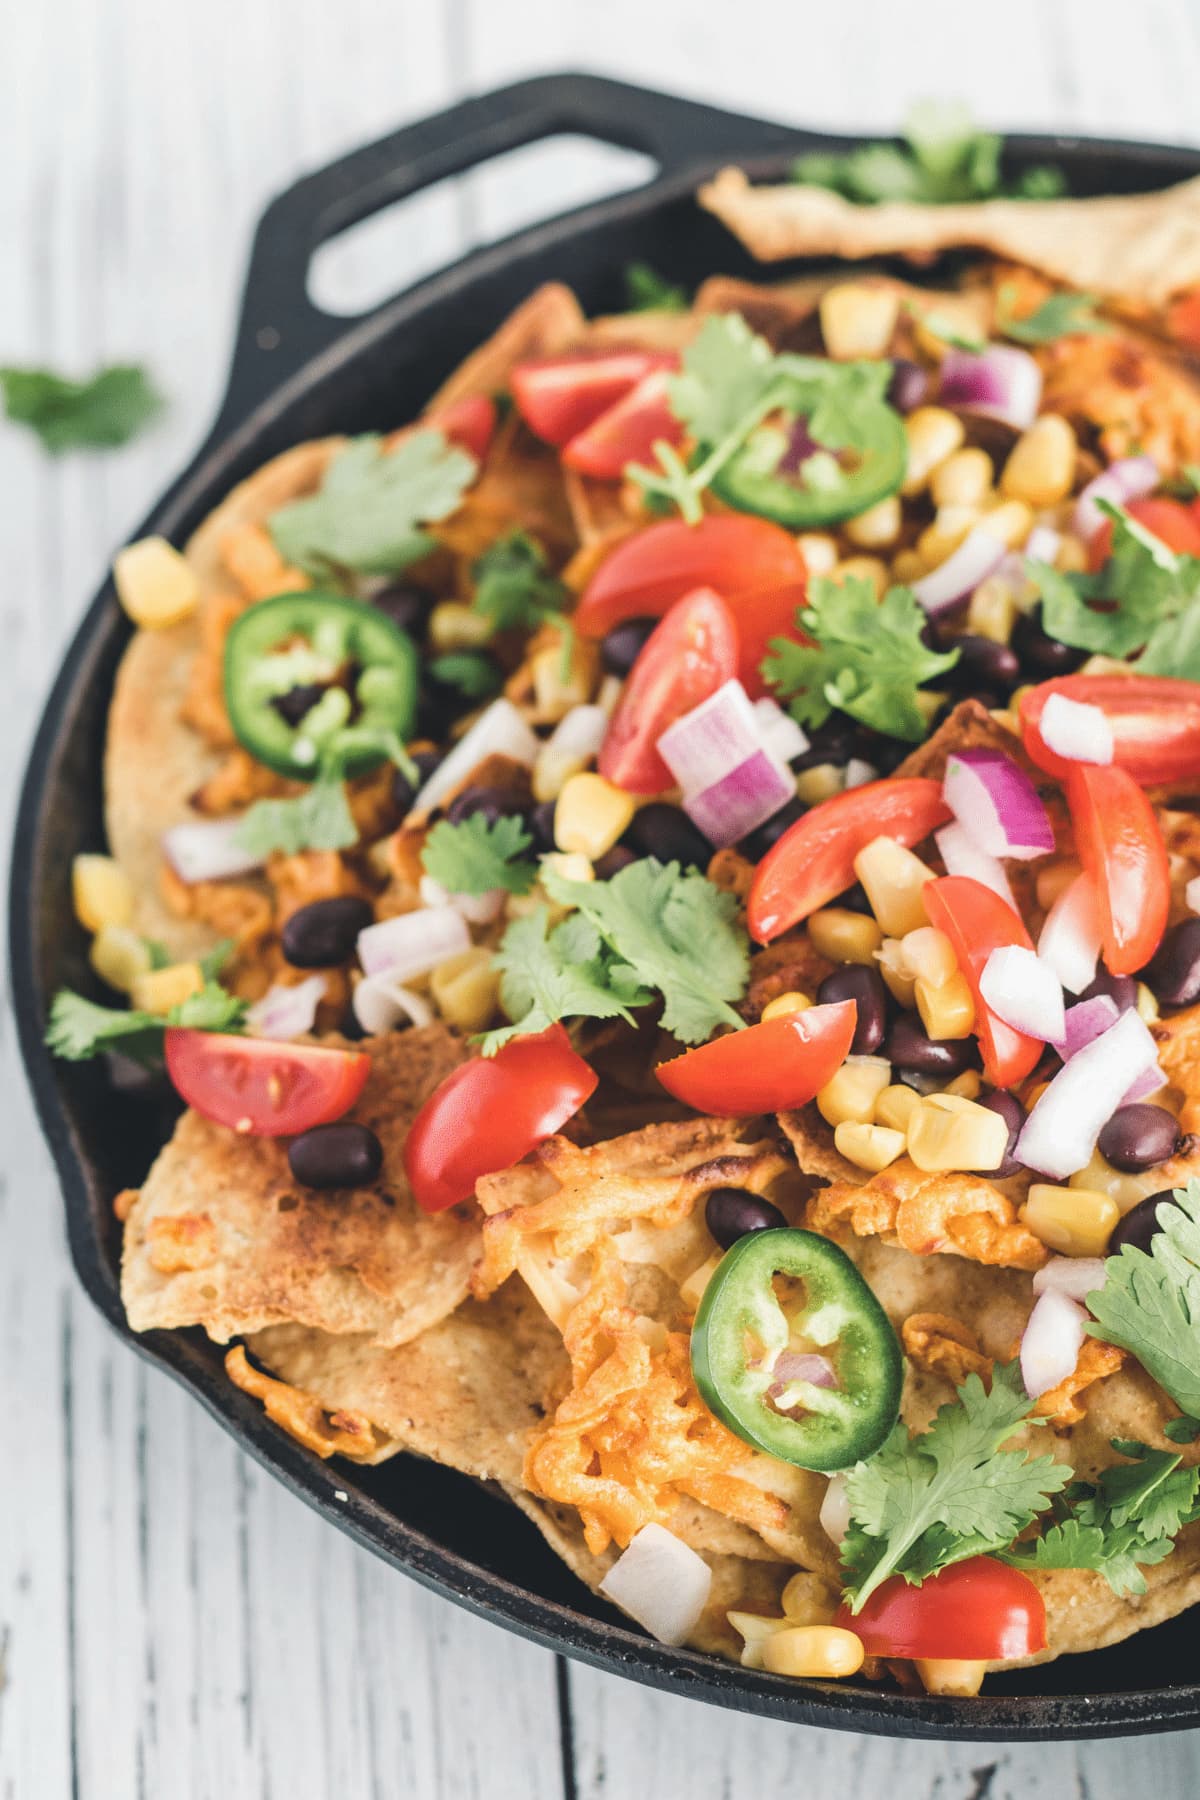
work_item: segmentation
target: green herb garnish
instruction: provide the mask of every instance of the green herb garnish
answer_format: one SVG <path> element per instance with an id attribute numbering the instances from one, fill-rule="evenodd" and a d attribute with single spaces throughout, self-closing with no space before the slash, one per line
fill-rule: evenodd
<path id="1" fill-rule="evenodd" d="M 528 893 L 536 878 L 536 866 L 531 860 L 521 860 L 522 854 L 533 841 L 519 816 L 503 816 L 490 823 L 482 813 L 474 813 L 457 824 L 444 819 L 433 825 L 420 854 L 425 872 L 449 892 L 479 895 L 501 888 L 516 894 Z"/>
<path id="2" fill-rule="evenodd" d="M 512 1023 L 485 1034 L 481 1040 L 483 1055 L 492 1055 L 515 1036 L 541 1032 L 559 1020 L 570 1018 L 622 1018 L 633 1024 L 630 1008 L 646 1004 L 654 997 L 629 966 L 616 958 L 593 924 L 575 912 L 549 931 L 549 912 L 541 906 L 529 916 L 515 920 L 509 925 L 493 962 L 501 972 L 500 1000 Z"/>
<path id="3" fill-rule="evenodd" d="M 670 282 L 645 261 L 635 261 L 625 265 L 624 280 L 629 311 L 659 311 L 683 313 L 688 310 L 690 302 L 685 288 Z"/>
<path id="4" fill-rule="evenodd" d="M 121 364 L 102 368 L 87 380 L 75 381 L 43 368 L 0 366 L 0 388 L 3 392 L 6 417 L 13 423 L 25 425 L 37 434 L 44 448 L 53 455 L 76 449 L 101 449 L 121 447 L 140 433 L 162 410 L 165 403 L 144 368 L 137 365 Z"/>
<path id="5" fill-rule="evenodd" d="M 165 1017 L 138 1010 L 112 1008 L 97 1004 L 68 989 L 59 990 L 52 1003 L 46 1034 L 46 1043 L 54 1054 L 68 1061 L 85 1061 L 112 1049 L 146 1065 L 161 1060 L 164 1030 L 168 1024 L 216 1032 L 239 1033 L 243 1028 L 247 1005 L 210 980 L 203 989 L 172 1008 Z"/>
<path id="6" fill-rule="evenodd" d="M 1052 295 L 1039 304 L 1031 313 L 1018 317 L 1011 311 L 1015 290 L 1011 283 L 1000 287 L 997 297 L 995 328 L 999 334 L 1021 343 L 1036 345 L 1053 342 L 1070 335 L 1111 335 L 1115 328 L 1096 313 L 1097 297 L 1084 293 L 1064 293 Z"/>
<path id="7" fill-rule="evenodd" d="M 1155 535 L 1120 508 L 1101 500 L 1096 504 L 1114 523 L 1112 556 L 1100 572 L 1089 574 L 1065 574 L 1042 562 L 1026 561 L 1026 571 L 1042 597 L 1042 624 L 1050 635 L 1076 648 L 1116 657 L 1134 656 L 1132 666 L 1141 673 L 1200 679 L 1200 558 L 1175 554 Z M 1096 610 L 1096 601 L 1103 602 L 1106 610 Z"/>
<path id="8" fill-rule="evenodd" d="M 896 201 L 942 204 L 979 200 L 1004 195 L 1015 198 L 1042 199 L 1056 197 L 1066 191 L 1062 171 L 1052 167 L 1031 167 L 1006 184 L 1001 173 L 1002 138 L 977 129 L 967 108 L 957 103 L 928 101 L 912 108 L 903 128 L 904 144 L 874 143 L 843 153 L 814 153 L 799 158 L 792 166 L 792 179 L 803 184 L 828 188 L 859 205 Z"/>

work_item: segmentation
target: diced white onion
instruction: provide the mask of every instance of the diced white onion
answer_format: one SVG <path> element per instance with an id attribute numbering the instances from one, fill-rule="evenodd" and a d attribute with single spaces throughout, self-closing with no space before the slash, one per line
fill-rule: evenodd
<path id="1" fill-rule="evenodd" d="M 764 748 L 759 719 L 740 681 L 730 679 L 698 705 L 679 717 L 659 736 L 656 747 L 686 799 L 716 785 Z"/>
<path id="2" fill-rule="evenodd" d="M 1086 1001 L 1079 1002 L 1065 1011 L 1065 1033 L 1060 1051 L 1065 1062 L 1112 1026 L 1121 1014 L 1113 998 L 1107 995 L 1098 995 Z"/>
<path id="3" fill-rule="evenodd" d="M 973 529 L 948 558 L 927 575 L 912 583 L 912 591 L 926 612 L 933 618 L 951 609 L 997 569 L 1007 553 L 1005 544 L 989 530 L 985 522 Z"/>
<path id="4" fill-rule="evenodd" d="M 1065 1031 L 1062 987 L 1054 973 L 1031 949 L 1019 944 L 993 949 L 980 978 L 980 993 L 990 1010 L 1014 1030 L 1053 1044 L 1062 1043 Z"/>
<path id="5" fill-rule="evenodd" d="M 318 1007 L 325 995 L 326 979 L 324 975 L 315 975 L 293 985 L 275 984 L 247 1010 L 246 1023 L 251 1034 L 265 1038 L 281 1040 L 296 1038 L 312 1031 Z"/>
<path id="6" fill-rule="evenodd" d="M 415 814 L 428 813 L 464 782 L 484 759 L 492 755 L 502 755 L 528 767 L 532 766 L 541 747 L 540 741 L 511 701 L 502 697 L 492 703 L 442 761 L 416 796 L 411 811 Z"/>
<path id="7" fill-rule="evenodd" d="M 833 1543 L 840 1545 L 849 1529 L 850 1519 L 850 1507 L 845 1474 L 836 1474 L 829 1481 L 818 1514 L 819 1524 Z"/>
<path id="8" fill-rule="evenodd" d="M 1056 1387 L 1074 1372 L 1085 1336 L 1086 1312 L 1078 1302 L 1059 1291 L 1050 1289 L 1040 1295 L 1028 1320 L 1020 1345 L 1020 1364 L 1023 1383 L 1029 1396 L 1035 1399 Z"/>
<path id="9" fill-rule="evenodd" d="M 206 821 L 184 822 L 168 829 L 160 840 L 163 853 L 180 879 L 189 884 L 212 880 L 220 880 L 254 871 L 262 866 L 262 857 L 246 850 L 238 841 L 242 820 L 238 817 Z"/>
<path id="10" fill-rule="evenodd" d="M 1051 968 L 1063 987 L 1070 993 L 1081 993 L 1094 979 L 1101 946 L 1101 929 L 1097 899 L 1089 879 L 1081 873 L 1055 900 L 1045 921 L 1038 942 L 1038 956 Z"/>
<path id="11" fill-rule="evenodd" d="M 879 778 L 879 770 L 865 759 L 851 757 L 845 766 L 844 791 L 869 784 Z"/>
<path id="12" fill-rule="evenodd" d="M 1088 703 L 1077 702 L 1056 691 L 1048 697 L 1039 720 L 1039 730 L 1046 747 L 1063 759 L 1094 764 L 1110 764 L 1113 758 L 1114 741 L 1111 723 L 1101 709 Z"/>
<path id="13" fill-rule="evenodd" d="M 1052 527 L 1038 524 L 1031 530 L 1023 548 L 1023 557 L 1049 564 L 1054 563 L 1062 544 L 1062 535 Z"/>
<path id="14" fill-rule="evenodd" d="M 419 896 L 424 906 L 430 908 L 449 905 L 471 924 L 481 925 L 493 922 L 503 909 L 507 891 L 499 887 L 477 895 L 450 892 L 428 874 L 422 876 L 419 886 Z"/>
<path id="15" fill-rule="evenodd" d="M 810 746 L 808 737 L 799 724 L 770 697 L 762 696 L 753 703 L 763 747 L 774 759 L 785 764 L 806 753 Z"/>
<path id="16" fill-rule="evenodd" d="M 1160 1064 L 1156 1063 L 1137 1077 L 1123 1096 L 1120 1105 L 1125 1106 L 1147 1099 L 1160 1091 L 1167 1082 L 1167 1077 Z"/>
<path id="17" fill-rule="evenodd" d="M 608 709 L 598 703 L 577 704 L 559 722 L 541 749 L 568 758 L 588 759 L 598 755 L 606 730 L 609 714 Z"/>
<path id="18" fill-rule="evenodd" d="M 1114 1025 L 1080 1051 L 1054 1076 L 1033 1108 L 1021 1132 L 1016 1149 L 1017 1159 L 1029 1168 L 1060 1180 L 1082 1169 L 1090 1159 L 1102 1127 L 1117 1109 L 1134 1080 L 1156 1064 L 1158 1047 L 1138 1013 L 1127 1010 Z"/>
<path id="19" fill-rule="evenodd" d="M 600 1582 L 600 1591 L 661 1642 L 673 1646 L 684 1642 L 699 1621 L 712 1589 L 712 1570 L 701 1556 L 663 1527 L 652 1522 L 642 1527 L 632 1538 L 629 1545 Z"/>
<path id="20" fill-rule="evenodd" d="M 372 924 L 359 933 L 357 943 L 358 957 L 367 976 L 385 974 L 395 981 L 403 982 L 430 972 L 448 958 L 471 947 L 471 939 L 465 920 L 449 905 L 424 908 Z"/>
<path id="21" fill-rule="evenodd" d="M 1051 1291 L 1060 1293 L 1077 1302 L 1085 1304 L 1088 1294 L 1103 1287 L 1106 1269 L 1105 1258 L 1053 1257 L 1033 1275 L 1032 1285 L 1035 1296 Z"/>
<path id="22" fill-rule="evenodd" d="M 971 877 L 997 894 L 1016 910 L 1016 903 L 1007 874 L 999 860 L 982 850 L 961 824 L 956 822 L 942 828 L 935 833 L 935 842 L 949 875 Z"/>
<path id="23" fill-rule="evenodd" d="M 379 1035 L 392 1030 L 405 1018 L 418 1027 L 429 1024 L 433 1018 L 433 1009 L 426 1000 L 387 975 L 366 976 L 354 988 L 352 1006 L 356 1019 L 363 1030 L 370 1035 Z"/>

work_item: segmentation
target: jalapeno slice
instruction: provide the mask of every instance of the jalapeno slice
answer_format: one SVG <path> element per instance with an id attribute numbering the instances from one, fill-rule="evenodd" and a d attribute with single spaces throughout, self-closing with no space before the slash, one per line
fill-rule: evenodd
<path id="1" fill-rule="evenodd" d="M 907 468 L 907 439 L 902 418 L 889 406 L 882 403 L 863 408 L 855 419 L 853 442 L 836 454 L 816 446 L 811 456 L 791 468 L 790 435 L 769 424 L 758 428 L 739 451 L 714 474 L 711 486 L 721 499 L 739 511 L 755 513 L 796 531 L 832 524 L 863 512 L 900 488 Z"/>
<path id="2" fill-rule="evenodd" d="M 740 1438 L 780 1460 L 824 1473 L 844 1469 L 877 1451 L 899 1417 L 903 1364 L 897 1337 L 881 1305 L 846 1254 L 830 1240 L 802 1229 L 784 1228 L 749 1233 L 730 1248 L 707 1285 L 693 1327 L 690 1358 L 698 1389 L 707 1406 Z"/>
<path id="3" fill-rule="evenodd" d="M 255 604 L 234 622 L 225 641 L 224 688 L 228 716 L 239 742 L 259 761 L 284 776 L 311 781 L 319 770 L 323 748 L 344 734 L 347 750 L 337 758 L 340 774 L 360 775 L 383 760 L 378 734 L 402 740 L 411 735 L 416 707 L 418 658 L 412 640 L 385 615 L 364 603 L 339 595 L 313 590 L 277 596 Z"/>

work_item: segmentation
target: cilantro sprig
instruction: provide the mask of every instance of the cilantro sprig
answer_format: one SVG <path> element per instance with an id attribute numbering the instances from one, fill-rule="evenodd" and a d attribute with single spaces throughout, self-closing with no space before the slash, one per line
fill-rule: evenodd
<path id="1" fill-rule="evenodd" d="M 643 261 L 633 261 L 625 266 L 623 276 L 629 311 L 664 311 L 674 313 L 685 313 L 689 307 L 688 293 L 684 287 L 670 282 L 649 264 Z"/>
<path id="2" fill-rule="evenodd" d="M 45 1039 L 53 1054 L 67 1061 L 85 1061 L 112 1049 L 146 1065 L 161 1060 L 164 1030 L 169 1024 L 230 1034 L 243 1030 L 247 1005 L 209 979 L 200 991 L 188 997 L 163 1016 L 140 1010 L 105 1007 L 69 989 L 60 989 L 53 999 Z"/>
<path id="3" fill-rule="evenodd" d="M 119 448 L 138 435 L 162 412 L 165 402 L 144 368 L 131 364 L 114 364 L 97 370 L 90 378 L 75 381 L 46 368 L 9 366 L 0 368 L 0 382 L 6 415 L 11 422 L 26 426 L 38 436 L 44 449 L 55 455 L 71 450 Z"/>
<path id="4" fill-rule="evenodd" d="M 631 1008 L 647 1004 L 654 996 L 641 984 L 634 970 L 615 956 L 594 925 L 576 912 L 550 930 L 548 909 L 540 906 L 530 915 L 511 922 L 493 961 L 501 973 L 500 1000 L 512 1023 L 485 1034 L 481 1041 L 483 1055 L 491 1056 L 515 1036 L 539 1033 L 563 1018 L 622 1018 L 633 1024 Z"/>
<path id="5" fill-rule="evenodd" d="M 532 839 L 519 816 L 503 816 L 490 823 L 481 813 L 474 813 L 456 824 L 444 819 L 434 825 L 422 847 L 421 858 L 426 873 L 451 893 L 479 895 L 501 888 L 518 895 L 527 893 L 537 877 L 536 863 L 521 856 L 530 847 Z"/>
<path id="6" fill-rule="evenodd" d="M 978 130 L 965 106 L 950 102 L 926 101 L 913 108 L 903 126 L 903 146 L 884 142 L 866 145 L 846 153 L 812 153 L 794 162 L 791 179 L 807 185 L 825 187 L 860 205 L 902 200 L 935 205 L 992 198 L 1002 194 L 1015 198 L 1052 198 L 1066 191 L 1062 171 L 1049 166 L 1032 167 L 1006 183 L 1001 172 L 1002 140 L 998 135 Z"/>
<path id="7" fill-rule="evenodd" d="M 323 772 L 302 794 L 291 798 L 259 800 L 241 818 L 236 835 L 239 845 L 262 859 L 277 852 L 292 856 L 306 850 L 342 850 L 356 843 L 358 834 L 341 779 Z"/>
<path id="8" fill-rule="evenodd" d="M 998 290 L 995 325 L 1000 334 L 1021 343 L 1035 345 L 1049 343 L 1071 335 L 1111 335 L 1115 328 L 1096 313 L 1097 297 L 1086 293 L 1062 293 L 1049 296 L 1029 314 L 1018 316 L 1012 311 L 1016 290 L 1013 284 L 1007 282 Z"/>
<path id="9" fill-rule="evenodd" d="M 1025 569 L 1041 596 L 1043 626 L 1050 635 L 1074 647 L 1115 657 L 1133 657 L 1132 666 L 1141 673 L 1200 679 L 1200 558 L 1173 553 L 1162 541 L 1122 509 L 1100 499 L 1096 504 L 1114 522 L 1112 553 L 1104 568 L 1092 574 L 1065 574 L 1039 561 L 1027 560 Z M 1105 603 L 1100 611 L 1093 602 Z"/>
<path id="10" fill-rule="evenodd" d="M 1128 1244 L 1106 1261 L 1103 1287 L 1088 1295 L 1089 1333 L 1129 1351 L 1187 1416 L 1200 1417 L 1200 1181 L 1193 1177 L 1184 1188 L 1174 1189 L 1174 1203 L 1164 1201 L 1157 1210 L 1159 1228 L 1147 1252 Z"/>
<path id="11" fill-rule="evenodd" d="M 566 586 L 549 570 L 544 549 L 527 533 L 518 529 L 495 541 L 474 563 L 470 574 L 475 585 L 472 605 L 489 620 L 496 632 L 515 630 L 530 632 L 548 619 L 562 624 L 562 610 L 570 596 Z"/>

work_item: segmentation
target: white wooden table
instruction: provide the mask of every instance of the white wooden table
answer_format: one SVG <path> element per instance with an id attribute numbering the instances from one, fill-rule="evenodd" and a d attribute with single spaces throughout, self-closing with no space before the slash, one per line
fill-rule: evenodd
<path id="1" fill-rule="evenodd" d="M 0 1792 L 4 1800 L 360 1800 L 718 1795 L 736 1800 L 789 1791 L 984 1800 L 1192 1792 L 1200 1767 L 1196 1737 L 1022 1748 L 901 1745 L 750 1721 L 572 1667 L 433 1598 L 337 1536 L 248 1462 L 186 1396 L 112 1340 L 75 1285 L 64 1250 L 56 1185 L 36 1132 L 7 1018 L 0 1033 Z M 1009 0 L 986 7 L 968 0 L 854 0 L 842 5 L 701 0 L 298 0 L 13 0 L 0 19 L 0 362 L 41 361 L 76 371 L 119 356 L 150 361 L 173 403 L 160 430 L 119 455 L 49 462 L 23 434 L 0 428 L 3 840 L 27 743 L 54 666 L 106 558 L 194 446 L 220 395 L 248 231 L 265 200 L 303 170 L 463 94 L 532 72 L 585 66 L 799 123 L 890 129 L 913 96 L 960 95 L 995 124 L 1200 140 L 1200 12 L 1194 0 Z M 572 145 L 528 153 L 432 195 L 321 266 L 320 296 L 353 311 L 482 238 L 630 179 L 620 156 Z"/>

